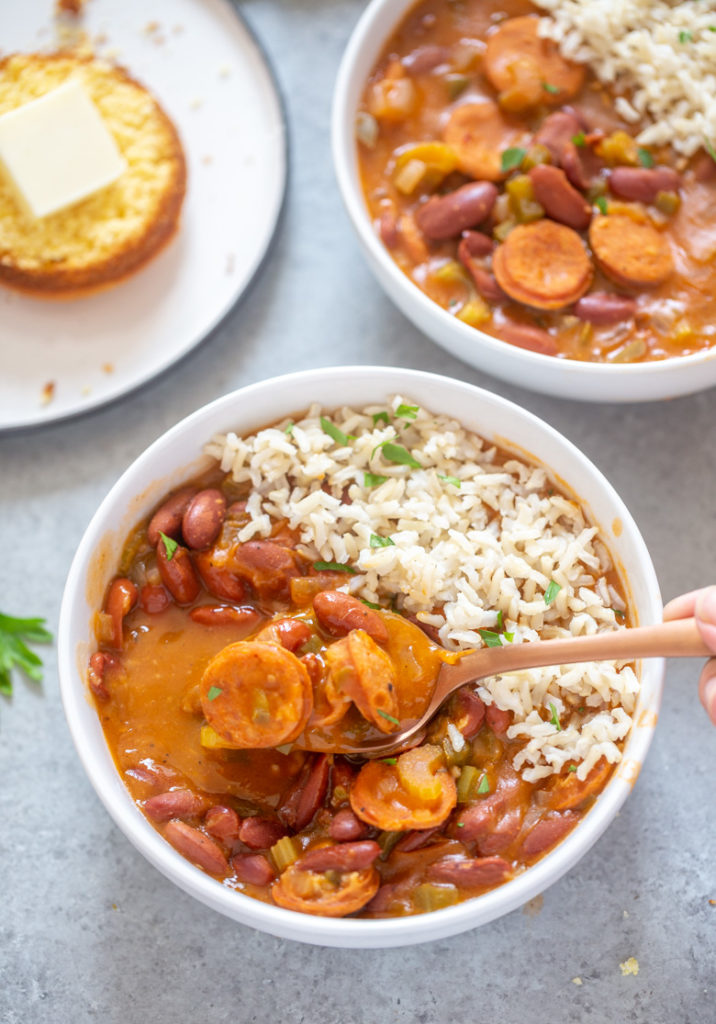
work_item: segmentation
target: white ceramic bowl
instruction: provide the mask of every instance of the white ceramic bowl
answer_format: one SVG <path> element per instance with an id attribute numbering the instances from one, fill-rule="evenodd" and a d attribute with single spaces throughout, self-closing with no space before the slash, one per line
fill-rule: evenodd
<path id="1" fill-rule="evenodd" d="M 373 229 L 361 189 L 355 135 L 355 115 L 367 80 L 388 38 L 407 12 L 416 5 L 416 0 L 372 0 L 357 24 L 343 56 L 335 88 L 332 116 L 332 145 L 335 170 L 343 200 L 367 261 L 380 284 L 403 313 L 424 333 L 455 356 L 496 377 L 530 389 L 565 398 L 610 402 L 637 402 L 675 397 L 703 390 L 716 384 L 716 348 L 699 354 L 639 364 L 610 364 L 581 362 L 542 355 L 503 342 L 456 319 L 431 300 L 399 269 Z"/>
<path id="2" fill-rule="evenodd" d="M 319 402 L 328 409 L 345 404 L 364 407 L 397 392 L 434 412 L 455 416 L 469 429 L 550 467 L 578 496 L 607 536 L 614 555 L 622 564 L 638 621 L 644 625 L 661 620 L 661 601 L 656 577 L 647 549 L 625 505 L 599 471 L 574 446 L 545 423 L 506 400 L 462 382 L 435 375 L 403 369 L 359 366 L 324 369 L 294 374 L 254 384 L 219 399 L 191 415 L 154 442 L 124 473 L 97 510 L 78 548 L 66 585 L 59 625 L 59 670 L 64 709 L 76 747 L 92 784 L 118 826 L 147 859 L 177 885 L 207 905 L 243 923 L 285 938 L 340 947 L 398 946 L 445 937 L 482 924 L 517 907 L 544 890 L 580 859 L 606 828 L 629 793 L 650 744 L 660 701 L 664 667 L 660 659 L 642 664 L 642 689 L 633 729 L 620 768 L 579 826 L 547 856 L 506 885 L 460 905 L 415 917 L 385 920 L 335 920 L 305 915 L 265 904 L 226 888 L 181 857 L 144 818 L 122 782 L 109 753 L 86 683 L 87 656 L 95 649 L 91 622 L 113 573 L 125 537 L 138 520 L 146 516 L 165 493 L 198 473 L 206 461 L 201 448 L 216 432 L 248 432 Z"/>

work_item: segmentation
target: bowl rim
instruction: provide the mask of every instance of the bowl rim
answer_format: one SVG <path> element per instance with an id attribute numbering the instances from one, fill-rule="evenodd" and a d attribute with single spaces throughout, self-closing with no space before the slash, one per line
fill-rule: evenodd
<path id="1" fill-rule="evenodd" d="M 419 4 L 421 0 L 370 0 L 354 27 L 342 57 L 335 82 L 331 114 L 331 145 L 335 174 L 345 209 L 363 247 L 385 275 L 391 287 L 405 297 L 405 302 L 413 306 L 421 322 L 436 322 L 465 344 L 478 339 L 496 360 L 505 355 L 505 347 L 518 352 L 513 358 L 524 360 L 527 368 L 551 368 L 551 372 L 578 379 L 602 380 L 606 384 L 617 379 L 648 379 L 682 371 L 687 372 L 704 364 L 716 367 L 716 343 L 704 351 L 640 363 L 625 364 L 562 359 L 520 348 L 459 321 L 427 296 L 394 262 L 372 228 L 367 207 L 360 188 L 354 127 L 355 104 L 366 78 L 359 71 L 359 64 L 366 54 L 371 54 L 374 63 L 392 31 L 398 26 L 409 10 Z M 388 31 L 376 32 L 376 26 L 388 9 L 394 14 Z M 676 386 L 672 391 L 673 395 L 685 393 Z M 443 345 L 430 332 L 429 337 L 437 344 Z M 705 387 L 716 385 L 716 372 L 714 380 Z"/>
<path id="2" fill-rule="evenodd" d="M 365 365 L 348 367 L 338 366 L 283 375 L 245 386 L 218 398 L 185 417 L 159 437 L 128 466 L 104 498 L 87 527 L 75 553 L 64 590 L 58 626 L 58 668 L 64 712 L 77 752 L 97 795 L 120 830 L 149 861 L 179 887 L 212 908 L 240 922 L 281 937 L 320 945 L 372 948 L 412 944 L 451 936 L 504 915 L 544 890 L 577 863 L 610 824 L 629 793 L 634 782 L 615 772 L 592 809 L 569 835 L 538 862 L 498 888 L 454 906 L 423 915 L 384 919 L 323 918 L 275 907 L 230 889 L 201 871 L 174 850 L 135 805 L 110 754 L 78 664 L 79 622 L 85 612 L 87 572 L 106 533 L 127 511 L 131 499 L 147 487 L 142 477 L 169 445 L 181 438 L 198 436 L 201 447 L 217 429 L 217 417 L 229 424 L 233 409 L 238 417 L 248 398 L 269 398 L 274 389 L 288 386 L 300 395 L 301 385 L 324 383 L 339 386 L 341 379 L 360 380 L 377 395 L 400 391 L 410 395 L 412 383 L 436 389 L 438 413 L 447 405 L 449 392 L 461 391 L 484 408 L 497 408 L 533 429 L 541 444 L 555 443 L 564 457 L 576 458 L 586 478 L 607 500 L 624 525 L 622 536 L 630 540 L 648 597 L 642 610 L 651 620 L 661 614 L 661 599 L 655 570 L 645 543 L 627 507 L 603 474 L 574 444 L 547 423 L 509 400 L 463 381 L 423 371 Z M 656 720 L 636 729 L 636 720 L 627 741 L 630 758 L 642 766 L 653 736 Z M 663 686 L 664 660 L 654 659 L 641 664 L 640 682 L 648 676 L 654 693 L 654 708 L 658 712 Z M 165 468 L 165 478 L 192 465 L 189 457 L 182 463 Z M 312 399 L 300 400 L 300 408 L 306 408 Z M 569 479 L 566 486 L 578 490 Z"/>

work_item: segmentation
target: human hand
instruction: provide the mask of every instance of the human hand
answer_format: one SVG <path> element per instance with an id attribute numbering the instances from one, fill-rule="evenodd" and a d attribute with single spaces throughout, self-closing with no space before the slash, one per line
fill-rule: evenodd
<path id="1" fill-rule="evenodd" d="M 680 596 L 669 602 L 664 608 L 663 617 L 665 621 L 694 615 L 703 640 L 716 656 L 716 586 L 710 586 Z M 716 657 L 712 657 L 705 665 L 699 681 L 699 697 L 713 724 L 716 725 Z"/>

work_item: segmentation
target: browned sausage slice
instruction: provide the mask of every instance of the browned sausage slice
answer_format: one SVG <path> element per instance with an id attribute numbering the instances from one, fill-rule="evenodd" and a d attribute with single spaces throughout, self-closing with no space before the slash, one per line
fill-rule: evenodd
<path id="1" fill-rule="evenodd" d="M 312 688 L 307 670 L 297 657 L 277 644 L 252 641 L 239 641 L 224 648 L 209 663 L 201 679 L 200 687 L 202 708 L 208 723 L 229 746 L 249 748 L 275 747 L 291 741 L 300 734 L 309 718 L 312 707 Z"/>
<path id="2" fill-rule="evenodd" d="M 628 288 L 641 288 L 656 287 L 669 277 L 673 269 L 673 260 L 668 241 L 647 219 L 637 220 L 627 215 L 616 214 L 595 217 L 590 225 L 589 238 L 594 255 L 602 271 L 618 284 Z"/>
<path id="3" fill-rule="evenodd" d="M 459 170 L 470 177 L 487 181 L 498 181 L 505 177 L 502 167 L 502 152 L 525 141 L 526 133 L 522 127 L 507 121 L 496 104 L 486 99 L 478 102 L 464 103 L 454 109 L 443 131 L 443 140 L 453 148 L 457 156 Z"/>
<path id="4" fill-rule="evenodd" d="M 375 868 L 329 876 L 325 874 L 303 871 L 294 863 L 284 871 L 271 890 L 274 901 L 284 908 L 320 916 L 341 917 L 359 910 L 373 898 L 380 884 L 380 877 Z"/>
<path id="5" fill-rule="evenodd" d="M 538 35 L 538 18 L 530 15 L 505 20 L 488 39 L 484 57 L 484 70 L 489 80 L 498 92 L 501 106 L 509 110 L 518 111 L 539 105 L 560 105 L 578 92 L 584 79 L 584 67 L 563 59 L 555 43 Z"/>
<path id="6" fill-rule="evenodd" d="M 537 201 L 541 204 L 549 217 L 558 222 L 580 231 L 585 230 L 591 221 L 592 209 L 580 192 L 570 183 L 564 171 L 551 165 L 541 164 L 531 169 L 529 174 Z"/>
<path id="7" fill-rule="evenodd" d="M 559 309 L 576 301 L 586 292 L 591 282 L 593 273 L 591 262 L 579 235 L 569 227 L 549 220 L 542 220 L 529 224 L 519 225 L 511 231 L 506 240 L 497 248 L 493 257 L 493 268 L 499 285 L 512 299 L 540 309 Z"/>
<path id="8" fill-rule="evenodd" d="M 399 711 L 396 690 L 397 679 L 393 661 L 364 630 L 352 630 L 349 634 L 329 647 L 325 654 L 325 661 L 328 668 L 329 678 L 338 697 L 344 695 L 350 698 L 364 717 L 383 732 L 390 732 L 399 727 L 398 717 Z"/>
<path id="9" fill-rule="evenodd" d="M 335 636 L 344 636 L 354 629 L 361 629 L 371 637 L 376 643 L 387 644 L 389 638 L 387 628 L 379 612 L 366 606 L 363 602 L 348 594 L 339 591 L 325 590 L 316 594 L 313 600 L 313 605 L 319 624 L 329 633 Z"/>

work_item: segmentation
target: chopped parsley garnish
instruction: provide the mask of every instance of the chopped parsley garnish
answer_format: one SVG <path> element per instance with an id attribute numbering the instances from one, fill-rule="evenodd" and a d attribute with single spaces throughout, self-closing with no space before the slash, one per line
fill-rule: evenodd
<path id="1" fill-rule="evenodd" d="M 615 615 L 622 618 L 625 618 L 625 613 L 622 609 L 614 608 L 612 609 Z"/>
<path id="2" fill-rule="evenodd" d="M 418 469 L 422 468 L 420 464 L 410 453 L 407 449 L 390 441 L 385 441 L 376 446 L 371 454 L 372 459 L 377 451 L 381 448 L 384 458 L 388 461 L 409 466 Z"/>
<path id="3" fill-rule="evenodd" d="M 342 446 L 348 446 L 352 440 L 355 440 L 355 436 L 346 434 L 342 431 L 329 420 L 324 417 L 320 417 L 320 423 L 323 431 L 333 439 L 337 443 Z"/>
<path id="4" fill-rule="evenodd" d="M 515 636 L 514 632 L 509 632 L 505 631 L 502 635 L 510 643 L 514 641 L 514 636 Z"/>
<path id="5" fill-rule="evenodd" d="M 497 628 L 501 633 L 504 628 L 504 619 L 503 612 L 500 608 L 497 613 Z"/>
<path id="6" fill-rule="evenodd" d="M 704 147 L 713 160 L 716 162 L 716 150 L 712 144 L 708 140 L 704 139 Z"/>
<path id="7" fill-rule="evenodd" d="M 555 704 L 551 701 L 548 706 L 550 707 L 551 713 L 550 723 L 555 727 L 557 731 L 562 731 L 562 728 L 560 724 Z"/>
<path id="8" fill-rule="evenodd" d="M 571 773 L 573 773 L 577 771 L 577 766 L 573 764 L 569 764 L 567 767 L 567 771 Z"/>
<path id="9" fill-rule="evenodd" d="M 504 173 L 519 167 L 526 154 L 526 149 L 519 147 L 510 147 L 502 152 L 501 157 L 501 171 Z"/>
<path id="10" fill-rule="evenodd" d="M 391 546 L 394 546 L 394 541 L 389 537 L 381 537 L 375 534 L 371 534 L 369 542 L 371 548 L 379 548 Z"/>
<path id="11" fill-rule="evenodd" d="M 654 165 L 654 159 L 651 153 L 646 149 L 640 146 L 637 151 L 638 158 L 641 165 L 646 168 L 652 168 Z"/>
<path id="12" fill-rule="evenodd" d="M 595 204 L 599 209 L 602 215 L 606 215 L 608 211 L 608 202 L 606 196 L 597 196 L 595 200 Z"/>
<path id="13" fill-rule="evenodd" d="M 415 420 L 419 411 L 419 406 L 413 406 L 401 403 L 398 406 L 395 411 L 396 416 L 407 421 L 411 421 Z"/>
<path id="14" fill-rule="evenodd" d="M 222 687 L 215 686 L 211 686 L 207 693 L 207 700 L 211 701 L 215 700 L 223 691 Z"/>
<path id="15" fill-rule="evenodd" d="M 572 137 L 572 142 L 575 146 L 580 147 L 584 146 L 586 143 L 586 137 L 584 132 L 581 131 L 573 136 Z"/>
<path id="16" fill-rule="evenodd" d="M 382 763 L 384 763 L 388 765 L 396 765 L 397 763 L 397 758 L 395 757 L 389 757 L 381 759 Z"/>
<path id="17" fill-rule="evenodd" d="M 680 30 L 678 38 L 679 38 L 679 42 L 683 44 L 689 42 L 693 42 L 693 35 L 690 31 L 686 30 Z"/>
<path id="18" fill-rule="evenodd" d="M 372 414 L 372 420 L 375 427 L 379 422 L 383 422 L 386 426 L 390 424 L 389 415 L 387 411 L 383 411 L 376 413 Z"/>
<path id="19" fill-rule="evenodd" d="M 368 607 L 374 610 L 381 610 L 381 605 L 372 602 L 364 598 L 358 598 L 362 603 Z"/>
<path id="20" fill-rule="evenodd" d="M 556 94 L 560 92 L 560 88 L 548 82 L 544 81 L 542 83 L 542 88 L 546 91 L 551 94 Z"/>
<path id="21" fill-rule="evenodd" d="M 318 571 L 330 571 L 347 573 L 352 574 L 356 574 L 356 569 L 351 566 L 344 563 L 321 561 L 313 562 L 313 568 Z"/>
<path id="22" fill-rule="evenodd" d="M 713 33 L 716 33 L 716 25 L 710 25 L 707 28 L 709 29 L 707 30 Z"/>
<path id="23" fill-rule="evenodd" d="M 164 545 L 167 561 L 171 561 L 179 545 L 178 545 L 177 541 L 171 538 L 164 533 L 160 531 L 160 537 Z"/>
<path id="24" fill-rule="evenodd" d="M 453 476 L 445 475 L 438 473 L 437 475 L 439 479 L 440 479 L 447 483 L 451 484 L 459 489 L 461 486 L 461 481 L 457 478 Z"/>
<path id="25" fill-rule="evenodd" d="M 546 605 L 550 605 L 555 599 L 562 588 L 556 581 L 552 580 L 551 579 L 544 595 L 544 600 Z"/>
<path id="26" fill-rule="evenodd" d="M 487 774 L 488 773 L 484 773 L 481 778 L 479 785 L 477 789 L 477 793 L 482 795 L 490 792 L 490 788 L 489 781 Z"/>
<path id="27" fill-rule="evenodd" d="M 376 709 L 378 713 L 384 718 L 394 724 L 399 726 L 400 724 L 399 720 L 393 716 L 386 712 L 381 709 Z"/>
<path id="28" fill-rule="evenodd" d="M 293 422 L 289 422 L 284 429 L 284 433 L 289 436 L 293 435 L 294 426 L 295 426 Z"/>
<path id="29" fill-rule="evenodd" d="M 496 632 L 486 629 L 478 629 L 477 631 L 480 636 L 488 647 L 501 647 L 502 645 L 500 635 Z"/>
<path id="30" fill-rule="evenodd" d="M 45 618 L 34 618 L 22 619 L 0 613 L 0 693 L 6 696 L 11 696 L 12 692 L 11 669 L 16 666 L 32 680 L 38 682 L 42 680 L 42 659 L 26 646 L 26 642 L 35 643 L 51 643 L 54 637 L 44 626 Z"/>
<path id="31" fill-rule="evenodd" d="M 387 481 L 388 477 L 367 472 L 364 475 L 364 487 L 369 488 L 381 485 Z"/>
<path id="32" fill-rule="evenodd" d="M 465 822 L 458 822 L 457 825 L 458 828 L 464 828 L 465 826 Z"/>

